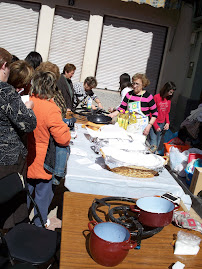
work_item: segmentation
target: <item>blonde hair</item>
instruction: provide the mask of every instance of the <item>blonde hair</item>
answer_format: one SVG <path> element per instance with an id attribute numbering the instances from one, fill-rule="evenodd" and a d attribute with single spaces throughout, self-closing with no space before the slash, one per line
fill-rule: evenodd
<path id="1" fill-rule="evenodd" d="M 30 94 L 35 96 L 41 99 L 45 99 L 49 100 L 54 97 L 54 96 L 56 93 L 56 77 L 54 73 L 52 72 L 46 71 L 48 72 L 41 71 L 37 71 L 36 73 L 35 71 L 32 81 L 32 87 L 30 93 Z"/>
<path id="2" fill-rule="evenodd" d="M 34 71 L 33 67 L 27 63 L 28 62 L 21 60 L 20 60 L 13 62 L 10 66 L 10 74 L 8 79 L 8 83 L 12 85 L 15 88 L 23 88 L 27 86 L 31 81 L 33 75 L 33 71 Z"/>
<path id="3" fill-rule="evenodd" d="M 54 64 L 48 61 L 44 62 L 42 62 L 36 69 L 36 71 L 40 71 L 47 72 L 49 71 L 55 74 L 57 81 L 60 77 L 60 73 L 59 68 L 56 64 Z"/>
<path id="4" fill-rule="evenodd" d="M 132 78 L 132 81 L 134 81 L 138 79 L 139 79 L 143 82 L 142 83 L 143 88 L 147 87 L 150 83 L 149 79 L 147 78 L 145 74 L 140 73 L 136 73 Z"/>

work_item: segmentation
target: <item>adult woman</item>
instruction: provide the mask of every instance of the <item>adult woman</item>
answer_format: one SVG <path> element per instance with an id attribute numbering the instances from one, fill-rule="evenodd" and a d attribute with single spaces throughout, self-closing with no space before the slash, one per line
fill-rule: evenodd
<path id="1" fill-rule="evenodd" d="M 124 73 L 120 76 L 119 80 L 120 78 L 119 85 L 120 83 L 119 91 L 120 89 L 121 101 L 122 102 L 126 94 L 127 93 L 132 90 L 132 87 L 130 75 L 126 73 Z M 110 112 L 116 111 L 116 110 L 119 106 L 117 108 L 113 108 L 111 107 L 107 110 Z"/>
<path id="2" fill-rule="evenodd" d="M 53 184 L 58 185 L 61 178 L 65 176 L 67 162 L 70 152 L 70 148 L 69 146 L 65 147 L 62 147 L 58 145 L 54 141 L 52 136 L 50 136 L 50 139 L 47 154 L 45 160 L 44 166 L 47 170 L 52 172 L 53 176 L 52 178 L 53 180 Z M 55 95 L 53 100 L 60 109 L 62 114 L 63 121 L 67 121 L 63 119 L 66 118 L 67 108 L 66 103 L 62 94 L 60 90 L 56 87 Z M 54 73 L 57 81 L 60 77 L 59 67 L 57 65 L 48 61 L 46 62 L 42 62 L 39 67 L 36 68 L 36 71 L 41 71 L 46 72 L 50 71 Z"/>
<path id="3" fill-rule="evenodd" d="M 10 72 L 8 80 L 8 83 L 14 87 L 17 92 L 21 95 L 27 95 L 30 89 L 32 76 L 33 76 L 33 71 L 34 71 L 33 67 L 29 65 L 26 61 L 20 60 L 19 60 L 12 63 L 11 62 L 10 68 Z M 26 134 L 21 134 L 21 140 L 26 147 L 27 147 L 27 134 L 25 133 Z"/>
<path id="4" fill-rule="evenodd" d="M 44 62 L 42 62 L 36 69 L 36 71 L 41 71 L 45 72 L 49 71 L 54 73 L 56 77 L 57 82 L 58 81 L 60 77 L 59 67 L 55 64 L 52 63 L 48 61 Z M 62 118 L 64 118 L 66 117 L 67 109 L 66 103 L 61 91 L 57 86 L 56 88 L 56 93 L 55 91 L 54 101 L 56 104 L 60 109 L 62 114 Z"/>
<path id="5" fill-rule="evenodd" d="M 117 110 L 109 115 L 112 118 L 118 115 L 119 111 L 123 110 L 123 112 L 125 112 L 129 103 L 132 102 L 137 102 L 137 107 L 140 107 L 140 111 L 145 114 L 148 118 L 151 114 L 151 117 L 148 124 L 145 128 L 143 132 L 144 135 L 147 136 L 158 115 L 157 108 L 152 95 L 147 92 L 144 88 L 149 85 L 150 81 L 147 78 L 145 74 L 136 73 L 132 78 L 132 86 L 133 90 L 127 93 L 126 94 L 121 104 Z"/>
<path id="6" fill-rule="evenodd" d="M 55 104 L 53 99 L 56 87 L 56 77 L 54 73 L 50 72 L 37 71 L 34 75 L 32 82 L 32 88 L 30 92 L 31 95 L 30 99 L 34 102 L 34 110 L 37 120 L 37 126 L 33 133 L 29 135 L 28 144 L 28 171 L 27 175 L 28 187 L 31 193 L 35 190 L 35 200 L 41 213 L 44 223 L 47 223 L 48 208 L 53 197 L 52 183 L 51 179 L 53 175 L 44 169 L 44 163 L 49 142 L 50 134 L 51 134 L 56 142 L 57 143 L 62 146 L 68 146 L 71 137 L 68 126 L 62 120 L 61 112 L 57 105 Z M 40 220 L 36 217 L 34 225 L 41 226 Z"/>
<path id="7" fill-rule="evenodd" d="M 163 130 L 167 131 L 169 128 L 170 121 L 169 120 L 169 116 L 171 105 L 171 99 L 176 89 L 176 88 L 175 84 L 171 81 L 169 81 L 162 87 L 159 93 L 154 96 L 154 100 L 156 104 L 158 111 L 158 116 L 156 121 L 155 121 L 153 126 L 150 131 L 150 141 L 151 149 L 154 153 L 158 149 L 161 139 Z"/>
<path id="8" fill-rule="evenodd" d="M 31 84 L 31 81 L 33 73 L 34 70 L 32 66 L 27 63 L 28 62 L 21 60 L 20 60 L 13 62 L 10 66 L 10 74 L 8 79 L 8 83 L 12 85 L 20 95 L 27 95 L 29 92 Z"/>
<path id="9" fill-rule="evenodd" d="M 41 55 L 37 52 L 36 51 L 32 51 L 26 56 L 25 61 L 27 62 L 35 69 L 40 65 L 43 60 Z"/>
<path id="10" fill-rule="evenodd" d="M 20 60 L 16 55 L 12 55 L 12 63 L 16 61 Z"/>
<path id="11" fill-rule="evenodd" d="M 121 100 L 122 102 L 127 92 L 131 91 L 132 89 L 131 79 L 129 74 L 125 73 L 123 73 L 120 77 L 120 83 L 119 81 L 120 87 L 120 93 L 122 100 Z"/>
<path id="12" fill-rule="evenodd" d="M 84 105 L 85 103 L 86 105 L 87 101 L 88 97 L 89 97 L 97 103 L 98 107 L 98 108 L 103 109 L 103 107 L 99 99 L 92 89 L 97 87 L 97 81 L 95 77 L 90 76 L 86 78 L 82 84 L 81 82 L 73 84 L 74 90 L 74 101 L 73 108 L 76 109 L 76 108 L 80 103 Z M 93 105 L 92 104 L 92 109 L 96 109 L 97 108 Z"/>
<path id="13" fill-rule="evenodd" d="M 73 84 L 71 78 L 73 77 L 76 70 L 76 68 L 74 64 L 68 63 L 64 66 L 63 71 L 63 72 L 57 82 L 57 85 L 58 87 L 61 91 L 67 106 L 68 111 L 71 111 L 73 107 L 74 99 L 74 91 Z"/>
<path id="14" fill-rule="evenodd" d="M 0 179 L 14 172 L 18 172 L 24 176 L 26 176 L 26 160 L 27 150 L 21 138 L 22 135 L 28 132 L 32 132 L 36 126 L 36 118 L 32 110 L 33 106 L 33 102 L 29 101 L 24 104 L 22 101 L 20 96 L 12 86 L 7 83 L 10 71 L 10 64 L 12 59 L 12 55 L 6 50 L 0 47 L 0 143 L 1 147 L 0 154 Z M 1 207 L 1 224 L 5 228 L 9 228 L 13 227 L 15 223 L 22 221 L 27 215 L 27 210 L 23 205 L 20 199 L 19 204 L 8 204 L 3 207 L 3 212 Z M 2 217 L 4 212 L 5 217 L 6 218 Z M 7 219 L 8 215 L 10 217 Z"/>

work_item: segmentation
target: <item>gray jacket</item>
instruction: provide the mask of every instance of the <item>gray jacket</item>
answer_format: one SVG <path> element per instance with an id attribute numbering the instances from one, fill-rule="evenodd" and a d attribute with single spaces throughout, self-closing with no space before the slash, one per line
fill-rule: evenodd
<path id="1" fill-rule="evenodd" d="M 23 137 L 25 133 L 32 132 L 36 127 L 36 118 L 34 113 L 31 109 L 27 109 L 25 105 L 22 101 L 20 96 L 12 86 L 5 82 L 0 81 L 0 165 L 12 165 L 17 163 L 19 156 L 26 157 L 27 151 L 25 144 L 23 141 Z"/>

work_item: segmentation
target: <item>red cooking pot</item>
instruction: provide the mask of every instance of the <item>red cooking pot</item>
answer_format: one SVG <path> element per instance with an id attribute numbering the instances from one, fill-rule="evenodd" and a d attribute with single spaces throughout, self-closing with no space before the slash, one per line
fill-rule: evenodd
<path id="1" fill-rule="evenodd" d="M 136 205 L 131 205 L 130 208 L 133 212 L 137 212 L 138 214 L 138 219 L 143 225 L 151 227 L 162 227 L 170 224 L 172 220 L 174 209 L 176 209 L 174 204 L 172 202 L 160 197 L 145 197 L 137 200 Z"/>
<path id="2" fill-rule="evenodd" d="M 123 226 L 119 224 L 111 222 L 105 222 L 97 223 L 96 221 L 92 221 L 88 223 L 88 227 L 91 232 L 90 236 L 89 245 L 91 255 L 95 262 L 104 266 L 111 267 L 116 266 L 124 260 L 128 253 L 129 249 L 134 249 L 137 245 L 137 243 L 131 240 L 131 236 L 129 230 Z M 91 224 L 96 224 L 92 229 Z"/>

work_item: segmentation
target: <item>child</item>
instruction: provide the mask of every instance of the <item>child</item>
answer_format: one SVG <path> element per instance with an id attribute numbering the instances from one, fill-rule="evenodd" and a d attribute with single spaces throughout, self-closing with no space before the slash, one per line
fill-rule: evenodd
<path id="1" fill-rule="evenodd" d="M 163 86 L 159 93 L 154 96 L 154 100 L 156 104 L 158 111 L 158 116 L 153 126 L 150 130 L 150 139 L 151 151 L 155 153 L 159 153 L 157 151 L 160 143 L 163 132 L 163 131 L 167 131 L 169 128 L 170 121 L 169 120 L 169 116 L 171 104 L 171 99 L 176 89 L 176 87 L 174 83 L 170 81 Z"/>

